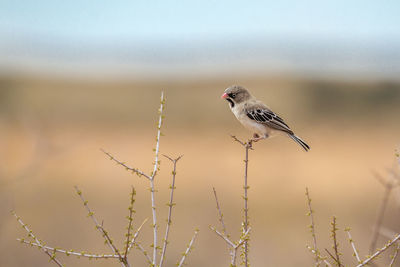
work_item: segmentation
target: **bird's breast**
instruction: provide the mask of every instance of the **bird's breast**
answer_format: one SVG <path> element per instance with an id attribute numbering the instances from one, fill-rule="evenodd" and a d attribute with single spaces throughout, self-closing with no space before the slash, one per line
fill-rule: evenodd
<path id="1" fill-rule="evenodd" d="M 265 125 L 249 118 L 248 116 L 247 118 L 245 107 L 236 105 L 235 107 L 231 109 L 233 113 L 235 116 L 244 127 L 252 131 L 260 134 L 261 135 L 268 135 L 270 131 L 270 129 Z"/>
<path id="2" fill-rule="evenodd" d="M 241 110 L 243 111 L 243 108 L 239 108 L 239 106 L 237 105 L 233 106 L 235 107 L 231 107 L 231 110 L 233 114 L 234 114 L 237 119 L 239 119 L 239 115 Z"/>

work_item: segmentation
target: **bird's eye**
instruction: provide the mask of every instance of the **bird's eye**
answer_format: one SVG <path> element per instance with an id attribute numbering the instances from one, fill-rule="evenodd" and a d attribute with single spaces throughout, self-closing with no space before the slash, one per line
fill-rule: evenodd
<path id="1" fill-rule="evenodd" d="M 233 98 L 235 98 L 236 94 L 234 93 L 232 93 L 231 96 Z"/>

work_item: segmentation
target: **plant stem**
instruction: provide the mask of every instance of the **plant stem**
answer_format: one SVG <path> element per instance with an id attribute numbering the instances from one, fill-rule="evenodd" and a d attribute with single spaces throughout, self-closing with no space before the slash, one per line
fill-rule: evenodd
<path id="1" fill-rule="evenodd" d="M 250 150 L 252 146 L 252 142 L 251 140 L 246 143 L 245 144 L 245 161 L 244 159 L 245 164 L 244 183 L 244 226 L 243 224 L 244 231 L 242 232 L 247 232 L 249 226 L 248 213 L 248 188 L 249 190 L 248 181 L 248 162 L 249 148 Z M 248 267 L 248 238 L 246 238 L 244 242 L 244 262 L 246 267 Z"/>

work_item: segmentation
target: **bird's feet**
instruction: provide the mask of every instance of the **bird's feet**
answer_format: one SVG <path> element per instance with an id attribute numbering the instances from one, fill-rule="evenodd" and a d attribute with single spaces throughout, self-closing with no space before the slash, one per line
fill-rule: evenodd
<path id="1" fill-rule="evenodd" d="M 261 137 L 259 134 L 255 133 L 253 134 L 253 138 L 249 141 L 253 142 L 257 142 L 264 139 L 268 138 L 268 135 L 265 135 Z"/>

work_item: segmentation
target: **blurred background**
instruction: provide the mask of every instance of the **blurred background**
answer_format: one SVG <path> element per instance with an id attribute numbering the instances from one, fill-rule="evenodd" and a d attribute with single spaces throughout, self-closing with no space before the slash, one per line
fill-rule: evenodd
<path id="1" fill-rule="evenodd" d="M 310 144 L 311 151 L 306 153 L 290 139 L 280 136 L 258 143 L 250 154 L 249 185 L 250 220 L 252 227 L 250 260 L 253 266 L 309 266 L 314 259 L 305 247 L 313 242 L 308 231 L 309 220 L 306 216 L 305 187 L 309 188 L 313 201 L 319 247 L 331 249 L 329 226 L 332 214 L 338 216 L 340 248 L 348 262 L 355 263 L 343 229 L 349 226 L 362 256 L 367 254 L 384 189 L 374 177 L 374 171 L 387 178 L 393 168 L 398 171 L 395 154 L 400 142 L 399 114 L 400 110 L 400 5 L 398 1 L 242 1 L 51 1 L 15 1 L 1 0 L 0 5 L 0 218 L 0 266 L 52 266 L 44 253 L 18 243 L 15 239 L 26 235 L 8 211 L 15 210 L 40 238 L 49 245 L 101 253 L 108 252 L 73 189 L 78 184 L 92 207 L 119 245 L 123 242 L 131 184 L 137 189 L 135 227 L 151 215 L 148 182 L 132 175 L 109 160 L 99 149 L 105 149 L 129 165 L 150 172 L 152 166 L 160 92 L 164 90 L 167 100 L 160 152 L 173 157 L 184 154 L 178 166 L 176 197 L 167 266 L 176 264 L 196 228 L 201 229 L 194 250 L 188 258 L 188 266 L 228 266 L 229 256 L 225 243 L 207 228 L 210 224 L 219 226 L 212 191 L 213 185 L 217 190 L 228 229 L 233 238 L 238 237 L 242 218 L 243 148 L 231 140 L 229 133 L 245 139 L 251 136 L 236 120 L 220 96 L 225 88 L 233 84 L 243 85 L 285 119 L 295 132 Z M 160 233 L 164 232 L 171 166 L 167 160 L 162 159 L 161 170 L 157 179 Z M 395 232 L 399 230 L 399 193 L 395 189 L 390 197 L 383 225 Z M 67 266 L 118 266 L 113 261 L 92 261 L 59 256 Z M 149 222 L 144 228 L 141 238 L 144 246 L 150 250 L 151 227 Z M 137 266 L 145 266 L 143 256 L 135 251 L 132 257 Z M 387 263 L 391 252 L 380 259 L 379 263 Z M 378 237 L 378 247 L 383 245 L 387 237 Z"/>

